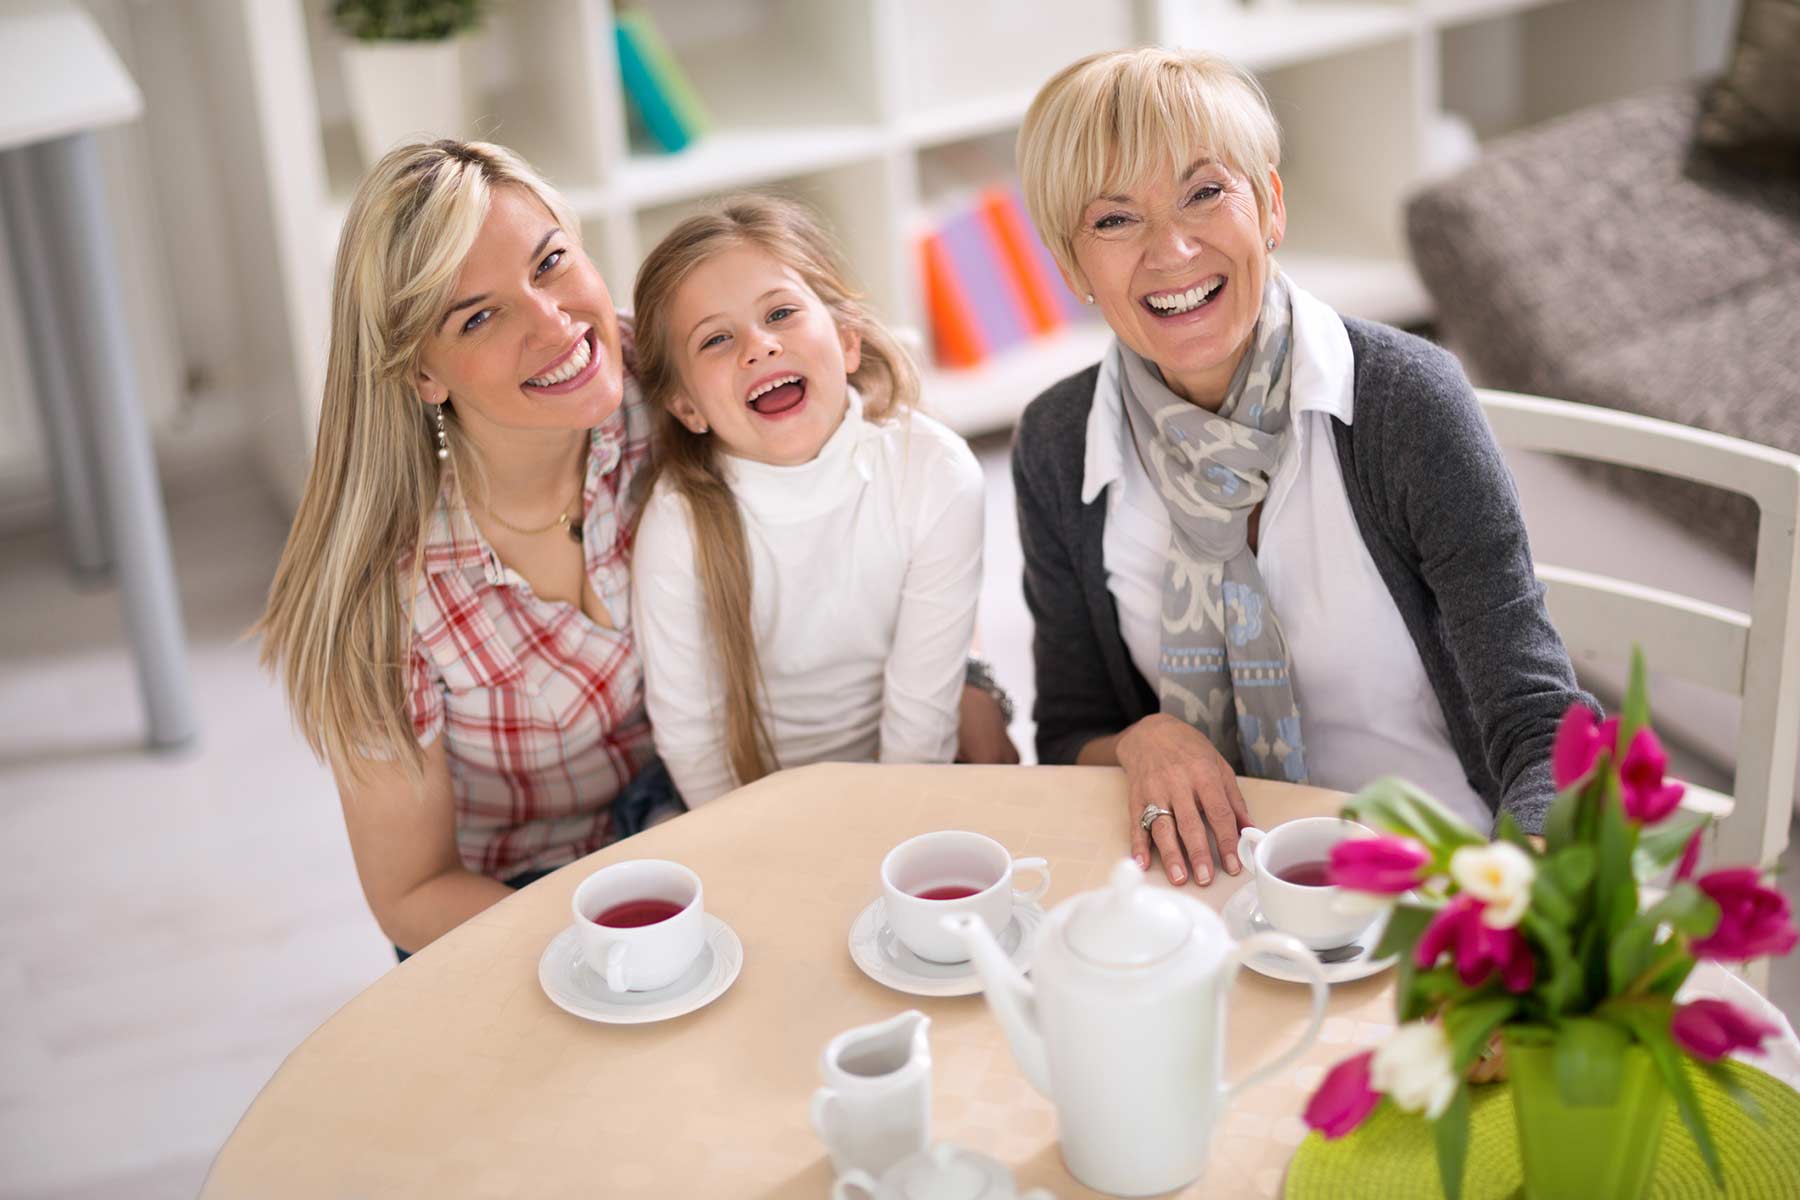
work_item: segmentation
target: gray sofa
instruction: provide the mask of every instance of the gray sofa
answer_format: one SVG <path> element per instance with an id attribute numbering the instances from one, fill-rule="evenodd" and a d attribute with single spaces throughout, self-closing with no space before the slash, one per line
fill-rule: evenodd
<path id="1" fill-rule="evenodd" d="M 1600 405 L 1679 422 L 1800 453 L 1800 173 L 1732 165 L 1693 145 L 1702 89 L 1688 85 L 1594 107 L 1496 142 L 1471 167 L 1415 196 L 1406 215 L 1414 262 L 1437 305 L 1439 334 L 1462 358 L 1476 383 Z M 1755 539 L 1755 509 L 1740 497 L 1641 473 L 1613 471 L 1610 480 L 1750 561 Z"/>

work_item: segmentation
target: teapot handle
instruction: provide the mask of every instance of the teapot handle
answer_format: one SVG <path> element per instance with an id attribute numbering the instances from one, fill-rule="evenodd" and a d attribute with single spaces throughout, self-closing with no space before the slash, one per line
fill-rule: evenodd
<path id="1" fill-rule="evenodd" d="M 1252 935 L 1237 943 L 1227 955 L 1224 963 L 1220 989 L 1221 999 L 1234 981 L 1244 959 L 1251 954 L 1269 953 L 1294 962 L 1308 978 L 1312 999 L 1309 1023 L 1296 1042 L 1279 1056 L 1238 1080 L 1222 1088 L 1221 1097 L 1223 1101 L 1289 1067 L 1309 1048 L 1322 1026 L 1328 999 L 1328 988 L 1321 963 L 1297 939 L 1285 934 L 1266 932 Z"/>

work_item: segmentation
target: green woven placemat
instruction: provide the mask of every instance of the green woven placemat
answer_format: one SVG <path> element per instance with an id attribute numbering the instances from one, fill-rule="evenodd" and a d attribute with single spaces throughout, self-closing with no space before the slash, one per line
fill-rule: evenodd
<path id="1" fill-rule="evenodd" d="M 1655 1200 L 1792 1200 L 1800 1194 L 1800 1095 L 1761 1070 L 1736 1061 L 1726 1067 L 1762 1107 L 1765 1123 L 1760 1125 L 1702 1072 L 1688 1067 L 1724 1166 L 1726 1191 L 1716 1191 L 1697 1149 L 1671 1102 L 1649 1196 Z M 1303 1140 L 1287 1170 L 1285 1200 L 1392 1200 L 1397 1197 L 1442 1197 L 1430 1127 L 1420 1116 L 1400 1112 L 1390 1104 L 1382 1107 L 1352 1134 L 1331 1143 L 1314 1131 Z M 1523 1182 L 1509 1088 L 1503 1084 L 1474 1088 L 1471 1107 L 1471 1132 L 1463 1195 L 1466 1200 L 1508 1200 L 1518 1194 Z"/>

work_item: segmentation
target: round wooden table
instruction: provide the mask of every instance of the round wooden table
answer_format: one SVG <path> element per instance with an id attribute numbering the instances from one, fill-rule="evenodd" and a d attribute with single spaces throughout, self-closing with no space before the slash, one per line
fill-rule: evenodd
<path id="1" fill-rule="evenodd" d="M 807 1116 L 822 1047 L 835 1033 L 916 1007 L 931 1017 L 934 1136 L 1010 1163 L 1020 1186 L 1044 1185 L 1064 1200 L 1098 1195 L 1073 1181 L 1059 1159 L 1052 1106 L 1026 1083 L 981 995 L 936 1000 L 893 992 L 863 975 L 846 944 L 853 919 L 879 893 L 878 863 L 893 844 L 928 829 L 967 828 L 995 837 L 1018 855 L 1043 855 L 1054 871 L 1045 907 L 1098 885 L 1128 849 L 1122 773 L 1112 768 L 818 766 L 781 773 L 561 870 L 486 911 L 401 965 L 353 1000 L 296 1049 L 260 1093 L 212 1165 L 204 1197 L 371 1196 L 825 1197 L 832 1177 Z M 708 910 L 735 928 L 745 946 L 742 973 L 727 992 L 699 1011 L 654 1025 L 599 1025 L 562 1012 L 542 993 L 536 972 L 543 949 L 568 923 L 572 890 L 598 866 L 640 856 L 677 859 L 703 876 Z M 1219 1120 L 1209 1170 L 1182 1197 L 1273 1197 L 1305 1129 L 1298 1113 L 1328 1066 L 1392 1030 L 1392 971 L 1333 988 L 1329 1019 L 1301 1064 L 1242 1096 Z M 1307 1014 L 1308 989 L 1241 971 L 1229 1007 L 1228 1076 L 1234 1079 L 1290 1042 Z M 1244 779 L 1243 791 L 1258 825 L 1337 811 L 1340 793 Z M 1218 909 L 1248 880 L 1221 874 L 1197 895 Z"/>

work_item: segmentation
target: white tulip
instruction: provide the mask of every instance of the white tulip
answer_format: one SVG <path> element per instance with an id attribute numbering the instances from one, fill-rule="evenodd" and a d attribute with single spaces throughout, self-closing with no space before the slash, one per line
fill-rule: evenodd
<path id="1" fill-rule="evenodd" d="M 1528 908 L 1536 869 L 1532 857 L 1516 845 L 1503 841 L 1479 846 L 1466 846 L 1455 850 L 1450 859 L 1450 876 L 1462 891 L 1484 902 L 1482 918 L 1484 924 L 1493 929 L 1508 929 L 1517 926 Z"/>
<path id="2" fill-rule="evenodd" d="M 1443 1028 L 1435 1022 L 1420 1020 L 1401 1025 L 1374 1053 L 1370 1065 L 1370 1087 L 1388 1096 L 1403 1110 L 1423 1113 L 1433 1121 L 1445 1111 L 1454 1096 L 1458 1081 L 1454 1072 L 1451 1048 Z"/>

